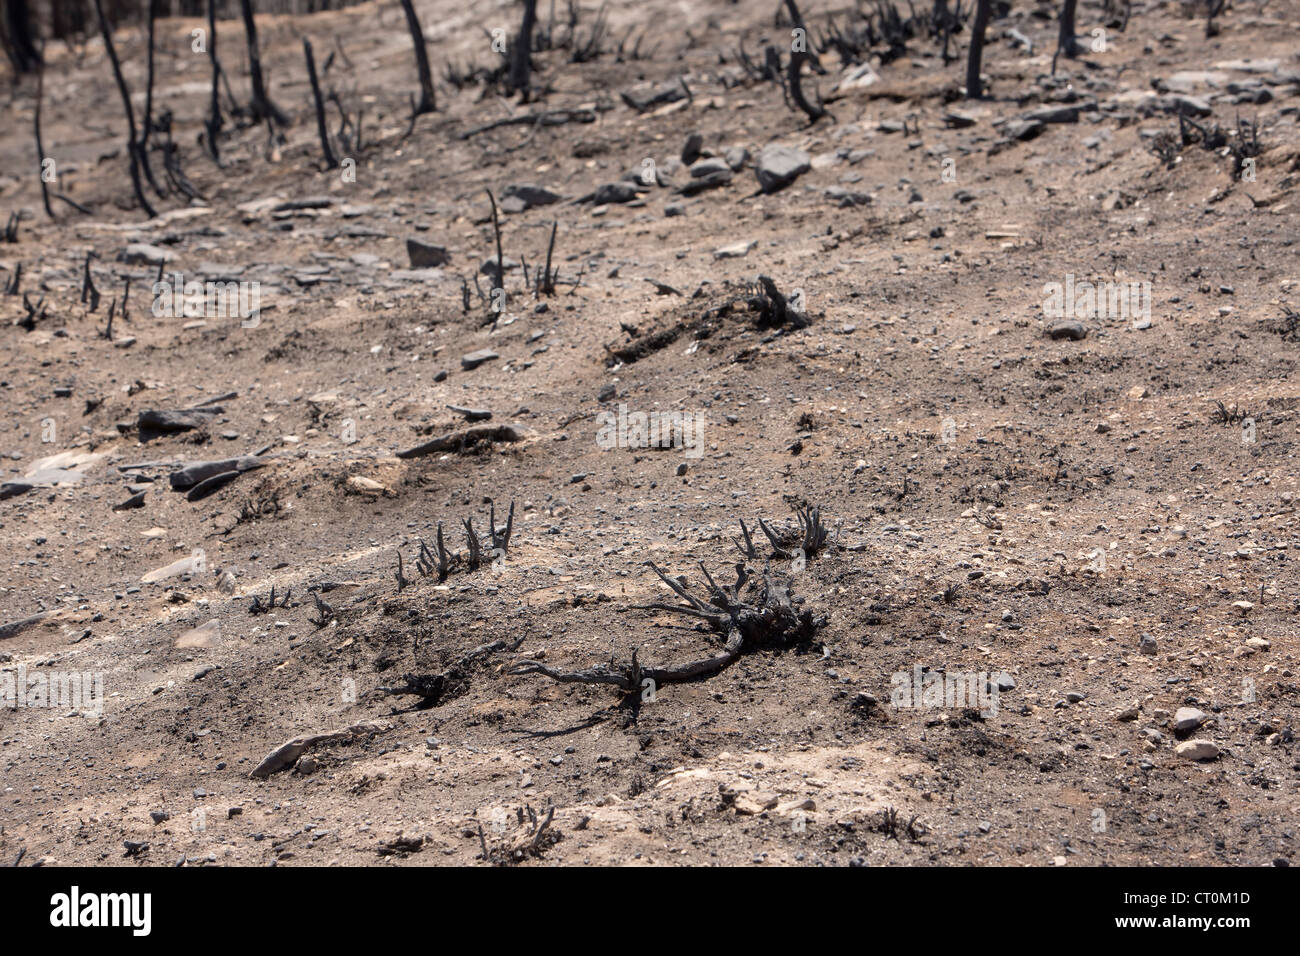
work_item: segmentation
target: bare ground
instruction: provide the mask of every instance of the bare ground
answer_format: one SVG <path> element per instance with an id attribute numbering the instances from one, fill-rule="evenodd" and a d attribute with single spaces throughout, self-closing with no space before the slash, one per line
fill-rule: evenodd
<path id="1" fill-rule="evenodd" d="M 264 126 L 230 134 L 219 170 L 194 142 L 206 107 L 206 60 L 188 49 L 194 21 L 160 20 L 156 110 L 168 109 L 202 207 L 161 200 L 159 220 L 130 209 L 122 114 L 101 44 L 51 48 L 42 121 L 63 191 L 93 212 L 45 218 L 33 174 L 31 84 L 4 106 L 0 210 L 28 210 L 0 263 L 49 313 L 27 332 L 20 296 L 0 296 L 4 354 L 0 448 L 8 481 L 57 453 L 90 454 L 81 483 L 37 488 L 0 502 L 0 621 L 49 616 L 0 641 L 6 671 L 103 673 L 102 716 L 54 708 L 0 709 L 0 859 L 105 864 L 482 864 L 484 859 L 543 864 L 1266 864 L 1294 858 L 1297 797 L 1297 384 L 1297 138 L 1300 5 L 1234 6 L 1214 39 L 1174 4 L 1140 4 L 1127 30 L 1047 80 L 1057 24 L 1026 9 L 991 26 L 989 101 L 944 102 L 963 71 L 920 38 L 870 86 L 829 99 L 838 59 L 818 81 L 834 117 L 809 127 L 772 83 L 740 82 L 731 52 L 783 34 L 766 5 L 648 2 L 610 12 L 613 35 L 644 26 L 651 59 L 570 64 L 561 50 L 536 57 L 553 90 L 531 107 L 440 84 L 439 111 L 408 129 L 411 47 L 396 3 L 261 23 L 274 97 L 295 119 L 271 157 Z M 758 537 L 754 573 L 768 572 L 825 623 L 812 639 L 749 649 L 717 675 L 640 694 L 510 672 L 522 660 L 557 669 L 665 667 L 716 654 L 723 639 L 687 618 L 638 606 L 675 600 L 646 561 L 704 591 L 700 562 L 721 582 L 733 579 L 740 519 L 790 525 L 800 504 L 820 506 L 831 542 L 799 571 Z M 663 171 L 694 130 L 710 152 L 778 143 L 810 152 L 814 167 L 783 191 L 763 196 L 748 165 L 727 186 L 686 198 L 657 185 L 632 204 L 571 203 L 650 159 Z M 1148 148 L 1154 131 L 1177 132 L 1151 81 L 1211 69 L 1228 76 L 1190 82 L 1226 130 L 1257 120 L 1262 149 L 1255 183 L 1234 181 L 1231 157 L 1190 144 L 1169 167 Z M 132 241 L 166 248 L 171 271 L 260 282 L 262 321 L 151 314 L 152 267 L 118 260 Z M 508 306 L 493 324 L 470 279 L 495 249 L 487 194 L 534 182 L 565 200 L 502 217 L 505 257 L 539 266 L 555 221 L 558 293 L 534 297 L 511 269 Z M 1151 282 L 1151 327 L 1118 316 L 1088 318 L 1085 340 L 1048 338 L 1043 286 L 1067 278 Z M 322 168 L 299 43 L 306 33 L 322 61 L 341 43 L 325 79 L 366 115 L 354 183 Z M 434 64 L 492 61 L 483 28 L 515 29 L 515 6 L 419 2 Z M 598 445 L 596 416 L 619 407 L 704 415 L 704 454 Z M 994 715 L 963 706 L 891 707 L 891 677 L 920 669 L 1011 676 Z M 437 581 L 414 570 L 420 540 L 464 550 L 463 518 L 485 534 L 489 501 L 516 514 L 506 557 Z M 761 273 L 804 294 L 808 328 L 761 329 L 734 301 Z M 250 455 L 268 446 L 259 467 L 193 503 L 167 482 L 177 463 Z M 405 459 L 395 453 L 470 426 L 447 405 L 485 408 L 519 436 Z M 142 442 L 140 411 L 189 407 L 233 391 L 203 429 Z M 995 121 L 1071 101 L 1087 105 L 1075 123 L 1051 123 L 1032 140 L 1007 142 Z M 525 109 L 592 109 L 595 122 L 462 133 Z M 692 97 L 639 115 L 617 95 L 682 77 Z M 249 772 L 287 739 L 345 730 L 264 779 Z M 141 31 L 122 28 L 117 41 L 139 108 L 143 84 Z M 449 265 L 411 274 L 409 237 L 447 247 Z M 223 22 L 218 46 L 242 97 L 242 34 Z M 129 273 L 131 304 L 111 343 L 97 333 Z M 387 696 L 409 674 L 444 674 L 433 697 Z M 150 584 L 140 578 L 199 549 L 204 568 Z M 103 303 L 93 315 L 79 297 L 89 250 Z M 1193 762 L 1174 750 L 1185 736 L 1214 742 L 1217 758 Z M 1205 717 L 1191 735 L 1171 727 L 1183 706 Z M 679 324 L 620 363 L 610 352 Z M 146 484 L 143 508 L 118 511 L 131 483 Z M 460 356 L 483 348 L 499 357 L 465 371 Z M 1032 55 L 1001 36 L 1013 25 L 1036 44 Z M 288 606 L 249 613 L 273 586 Z M 310 197 L 316 208 L 276 211 L 276 202 Z M 748 241 L 744 257 L 718 258 L 714 250 Z M 1268 102 L 1234 101 L 1262 81 Z M 317 628 L 313 590 L 333 609 Z M 1105 20 L 1085 4 L 1080 33 Z M 397 590 L 397 553 L 412 584 Z"/>

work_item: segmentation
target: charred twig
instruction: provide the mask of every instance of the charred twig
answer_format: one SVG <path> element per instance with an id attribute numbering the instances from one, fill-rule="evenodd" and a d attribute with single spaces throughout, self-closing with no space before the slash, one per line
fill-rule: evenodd
<path id="1" fill-rule="evenodd" d="M 409 579 L 405 577 L 404 570 L 403 561 L 400 548 L 397 553 L 397 568 L 395 574 L 399 593 L 407 586 L 412 583 Z"/>
<path id="2" fill-rule="evenodd" d="M 34 306 L 28 298 L 28 293 L 22 292 L 23 304 L 26 314 L 17 324 L 29 332 L 34 331 L 37 323 L 45 320 L 48 316 L 48 311 L 44 304 L 46 299 L 43 295 Z M 15 273 L 14 282 L 15 290 L 21 268 Z"/>
<path id="3" fill-rule="evenodd" d="M 83 285 L 81 293 L 81 301 L 84 305 L 89 300 L 90 306 L 88 311 L 92 313 L 96 311 L 101 297 L 93 281 L 90 265 L 91 260 L 95 254 L 93 250 L 87 252 L 83 268 Z"/>
<path id="4" fill-rule="evenodd" d="M 318 629 L 324 628 L 334 619 L 336 613 L 330 604 L 322 599 L 318 592 L 312 591 L 312 596 L 314 600 L 316 615 L 315 617 L 309 617 L 309 621 Z"/>
<path id="5" fill-rule="evenodd" d="M 597 118 L 596 111 L 588 109 L 556 109 L 506 118 L 472 128 L 458 135 L 458 139 L 464 140 L 505 126 L 522 125 L 555 126 L 570 123 L 594 123 Z"/>
<path id="6" fill-rule="evenodd" d="M 475 570 L 481 566 L 482 556 L 479 538 L 472 525 L 472 517 L 463 519 L 467 540 L 468 549 L 467 558 L 467 567 L 471 570 Z"/>
<path id="7" fill-rule="evenodd" d="M 536 286 L 536 292 L 537 296 L 555 294 L 555 283 L 559 273 L 558 267 L 552 273 L 551 265 L 558 225 L 558 221 L 553 221 L 544 270 Z"/>
<path id="8" fill-rule="evenodd" d="M 276 590 L 273 584 L 268 600 L 264 603 L 256 593 L 248 611 L 252 615 L 266 614 L 277 608 L 288 608 L 291 596 L 291 589 L 286 590 L 281 600 L 277 602 L 276 595 Z"/>
<path id="9" fill-rule="evenodd" d="M 733 537 L 733 541 L 743 557 L 752 559 L 759 557 L 753 543 L 749 530 L 745 524 L 743 518 L 740 518 L 740 525 L 744 543 L 742 547 L 742 543 Z"/>
<path id="10" fill-rule="evenodd" d="M 494 558 L 502 557 L 507 553 L 512 532 L 514 515 L 514 501 L 510 505 L 507 522 L 503 531 L 498 530 L 495 520 L 494 504 L 490 502 L 490 535 Z"/>
<path id="11" fill-rule="evenodd" d="M 43 98 L 43 84 L 44 68 L 42 57 L 37 66 L 37 86 L 34 119 L 34 133 L 38 157 L 38 165 L 43 204 L 48 217 L 51 219 L 55 218 L 50 205 L 48 187 L 45 177 L 45 154 L 43 149 L 41 131 L 41 109 Z"/>

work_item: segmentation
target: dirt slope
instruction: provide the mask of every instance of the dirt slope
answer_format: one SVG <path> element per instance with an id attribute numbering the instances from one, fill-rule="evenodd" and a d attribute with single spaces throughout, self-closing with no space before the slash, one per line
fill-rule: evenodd
<path id="1" fill-rule="evenodd" d="M 219 169 L 195 142 L 207 107 L 207 59 L 189 49 L 196 21 L 160 20 L 155 111 L 170 110 L 186 173 L 205 201 L 158 200 L 158 220 L 131 208 L 122 112 L 101 43 L 51 47 L 41 125 L 63 192 L 92 211 L 45 218 L 33 169 L 33 84 L 2 107 L 0 214 L 25 209 L 15 244 L 0 244 L 0 266 L 49 311 L 28 332 L 21 296 L 1 296 L 0 454 L 16 495 L 0 501 L 0 622 L 47 616 L 0 638 L 6 673 L 102 675 L 102 714 L 85 707 L 0 707 L 0 859 L 105 864 L 483 864 L 483 858 L 529 864 L 1249 864 L 1294 859 L 1297 798 L 1297 357 L 1299 4 L 1230 8 L 1215 38 L 1174 4 L 1138 4 L 1128 29 L 1049 75 L 1057 25 L 1046 7 L 1019 9 L 990 27 L 988 101 L 949 101 L 964 68 L 918 37 L 866 87 L 832 93 L 841 60 L 829 51 L 818 83 L 832 116 L 810 127 L 773 83 L 747 80 L 734 54 L 789 35 L 766 4 L 647 2 L 610 8 L 608 50 L 632 27 L 644 57 L 536 55 L 548 93 L 528 106 L 441 77 L 445 65 L 493 64 L 489 31 L 516 29 L 515 5 L 420 2 L 440 105 L 407 133 L 414 68 L 400 8 L 392 2 L 258 24 L 274 98 L 294 119 L 279 145 L 258 125 L 228 134 Z M 684 577 L 694 595 L 734 578 L 741 518 L 756 536 L 749 568 L 824 622 L 813 637 L 751 646 L 713 677 L 635 692 L 511 672 L 527 660 L 561 671 L 670 667 L 718 653 L 725 639 L 696 619 L 644 607 L 678 600 L 645 563 Z M 354 182 L 323 168 L 300 47 L 305 34 L 348 110 L 365 107 Z M 137 243 L 159 248 L 182 278 L 258 283 L 259 317 L 152 312 L 157 267 Z M 1103 311 L 1079 319 L 1085 338 L 1050 337 L 1049 283 L 1149 283 L 1149 323 Z M 698 448 L 603 447 L 601 413 L 679 412 L 704 421 Z M 464 518 L 487 540 L 488 502 L 515 515 L 506 555 L 424 578 L 415 560 L 442 522 L 449 550 L 465 551 Z M 1200 126 L 1259 123 L 1255 181 L 1236 181 L 1228 151 L 1174 142 L 1164 162 L 1150 146 L 1203 104 Z M 1004 681 L 994 714 L 961 702 L 892 706 L 924 671 Z M 501 215 L 507 306 L 488 310 L 494 242 L 489 199 L 524 183 L 554 191 L 561 201 Z M 800 504 L 820 507 L 830 543 L 806 560 L 773 557 L 757 520 L 790 530 Z M 684 196 L 680 152 L 695 131 L 708 158 L 742 146 L 751 156 L 722 187 Z M 169 484 L 179 464 L 259 454 L 260 464 L 194 502 Z M 812 167 L 779 192 L 760 194 L 753 164 L 770 143 L 807 151 Z M 142 411 L 188 409 L 232 392 L 197 429 L 150 438 L 136 427 Z M 812 320 L 766 328 L 749 306 L 761 273 Z M 574 202 L 648 164 L 660 178 L 629 203 Z M 286 740 L 347 729 L 262 779 L 249 773 Z M 219 46 L 237 96 L 248 95 L 238 24 L 221 23 Z M 413 458 L 396 453 L 482 424 L 516 429 Z M 37 461 L 65 452 L 79 482 L 21 487 Z M 117 47 L 143 110 L 143 34 L 123 28 Z M 623 100 L 681 80 L 691 95 L 639 113 Z M 524 288 L 543 261 L 556 222 L 554 296 Z M 592 122 L 475 127 L 541 109 Z M 407 239 L 445 248 L 446 265 L 414 270 Z M 441 675 L 428 697 L 386 695 L 409 675 Z M 199 567 L 148 584 L 141 578 L 198 552 Z M 1196 761 L 1176 749 L 1189 739 L 1212 741 L 1218 756 Z M 102 303 L 80 301 L 87 252 Z M 1034 128 L 1025 114 L 1065 107 L 1074 116 Z M 1082 5 L 1080 33 L 1106 22 L 1098 4 Z M 129 274 L 130 305 L 100 334 Z M 288 605 L 251 614 L 272 588 Z M 805 5 L 815 32 L 832 8 Z M 490 410 L 475 424 L 448 406 Z"/>

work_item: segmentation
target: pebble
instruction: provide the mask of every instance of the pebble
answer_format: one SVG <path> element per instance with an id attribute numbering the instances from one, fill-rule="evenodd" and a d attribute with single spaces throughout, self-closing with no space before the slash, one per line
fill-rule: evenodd
<path id="1" fill-rule="evenodd" d="M 1184 759 L 1195 761 L 1207 761 L 1216 759 L 1220 753 L 1219 747 L 1211 741 L 1203 739 L 1195 739 L 1178 744 L 1175 749 L 1176 755 Z"/>

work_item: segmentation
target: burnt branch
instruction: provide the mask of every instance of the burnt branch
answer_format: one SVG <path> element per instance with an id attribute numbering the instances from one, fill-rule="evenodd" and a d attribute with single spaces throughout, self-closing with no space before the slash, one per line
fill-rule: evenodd
<path id="1" fill-rule="evenodd" d="M 539 674 L 561 683 L 609 684 L 628 694 L 641 691 L 646 686 L 694 681 L 716 675 L 746 652 L 767 647 L 791 647 L 809 643 L 826 620 L 798 607 L 801 602 L 790 598 L 786 585 L 774 584 L 765 571 L 761 579 L 753 579 L 742 561 L 736 564 L 736 581 L 728 586 L 719 585 L 701 562 L 700 569 L 707 584 L 708 600 L 693 595 L 682 580 L 671 578 L 652 562 L 646 562 L 660 579 L 684 604 L 651 603 L 640 608 L 675 613 L 706 623 L 713 632 L 722 635 L 723 643 L 713 654 L 675 666 L 643 667 L 634 650 L 629 666 L 611 663 L 577 671 L 560 671 L 534 660 L 518 661 L 506 671 L 513 676 Z"/>

